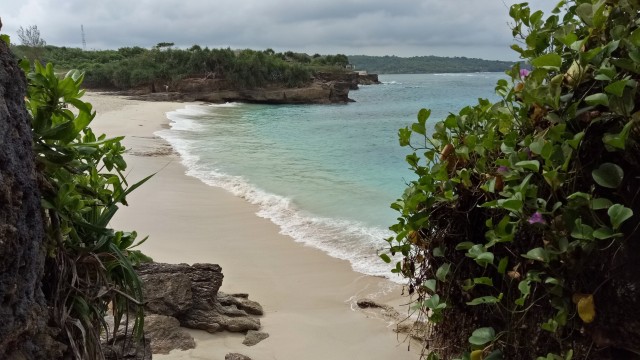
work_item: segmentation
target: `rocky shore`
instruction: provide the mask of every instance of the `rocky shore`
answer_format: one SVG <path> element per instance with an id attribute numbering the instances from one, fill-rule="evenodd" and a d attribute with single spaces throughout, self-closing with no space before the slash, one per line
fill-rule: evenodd
<path id="1" fill-rule="evenodd" d="M 201 101 L 213 103 L 238 102 L 272 104 L 336 104 L 354 102 L 349 97 L 349 90 L 357 90 L 359 85 L 379 84 L 377 74 L 360 75 L 356 73 L 317 73 L 312 81 L 304 86 L 291 88 L 279 86 L 271 86 L 262 88 L 238 89 L 224 79 L 196 78 L 188 78 L 177 81 L 174 85 L 154 84 L 147 87 L 124 91 L 119 94 L 131 96 L 136 100 L 157 101 L 183 101 L 188 102 Z"/>

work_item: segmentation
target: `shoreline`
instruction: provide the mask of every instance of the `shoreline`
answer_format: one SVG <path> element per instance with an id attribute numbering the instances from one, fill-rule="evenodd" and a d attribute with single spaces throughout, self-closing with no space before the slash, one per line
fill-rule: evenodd
<path id="1" fill-rule="evenodd" d="M 140 247 L 143 252 L 160 262 L 179 263 L 206 262 L 220 264 L 225 276 L 221 291 L 228 293 L 244 292 L 264 306 L 265 314 L 261 319 L 263 330 L 271 335 L 268 339 L 253 347 L 242 346 L 243 334 L 221 333 L 212 334 L 191 330 L 198 347 L 187 351 L 173 351 L 168 355 L 154 355 L 158 359 L 222 359 L 228 352 L 238 352 L 256 359 L 324 359 L 328 358 L 363 359 L 418 359 L 421 345 L 413 341 L 409 352 L 405 334 L 394 334 L 392 322 L 377 315 L 376 311 L 358 310 L 355 300 L 369 298 L 394 306 L 403 314 L 407 314 L 407 306 L 399 307 L 407 299 L 400 296 L 401 287 L 387 279 L 361 274 L 352 270 L 350 262 L 331 257 L 322 251 L 296 242 L 288 236 L 281 234 L 277 225 L 256 215 L 257 207 L 223 189 L 210 186 L 185 174 L 186 170 L 169 144 L 153 133 L 170 125 L 165 113 L 183 107 L 189 103 L 139 101 L 87 92 L 84 100 L 92 103 L 98 114 L 91 126 L 98 135 L 104 133 L 111 136 L 125 135 L 124 145 L 131 150 L 126 154 L 128 177 L 132 183 L 152 173 L 157 174 L 128 197 L 131 206 L 121 208 L 111 223 L 112 228 L 128 231 L 137 230 L 140 239 L 149 234 L 149 240 Z"/>

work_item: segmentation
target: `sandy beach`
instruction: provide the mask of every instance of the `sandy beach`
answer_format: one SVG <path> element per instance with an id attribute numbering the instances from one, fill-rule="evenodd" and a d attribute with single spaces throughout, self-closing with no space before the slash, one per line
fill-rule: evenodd
<path id="1" fill-rule="evenodd" d="M 154 355 L 154 359 L 223 359 L 228 352 L 242 353 L 256 360 L 273 359 L 285 360 L 290 359 L 419 359 L 420 344 L 408 342 L 405 335 L 394 334 L 395 324 L 371 311 L 358 310 L 354 300 L 362 298 L 371 298 L 397 307 L 402 314 L 408 313 L 400 295 L 401 287 L 385 279 L 362 275 L 352 270 L 348 262 L 330 257 L 321 251 L 295 242 L 292 238 L 279 233 L 279 228 L 269 221 L 256 215 L 256 207 L 222 189 L 209 186 L 195 178 L 185 175 L 185 168 L 170 146 L 153 133 L 169 126 L 165 113 L 183 107 L 180 103 L 135 101 L 113 96 L 88 93 L 84 100 L 92 103 L 98 114 L 91 126 L 97 134 L 106 133 L 109 137 L 126 135 L 125 144 L 130 150 L 127 155 L 129 181 L 134 182 L 152 173 L 157 174 L 128 198 L 130 206 L 121 209 L 110 225 L 116 229 L 138 231 L 141 237 L 148 235 L 150 239 L 140 248 L 155 261 L 173 263 L 215 263 L 221 266 L 225 277 L 221 290 L 228 293 L 244 292 L 264 307 L 265 315 L 261 317 L 262 331 L 269 333 L 269 338 L 250 348 L 242 344 L 243 334 L 221 333 L 211 334 L 201 331 L 192 331 L 198 347 L 187 351 L 173 351 L 167 355 Z"/>

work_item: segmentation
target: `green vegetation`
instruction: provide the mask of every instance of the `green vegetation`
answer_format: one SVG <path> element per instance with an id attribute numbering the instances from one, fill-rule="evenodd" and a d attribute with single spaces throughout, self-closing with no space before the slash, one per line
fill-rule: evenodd
<path id="1" fill-rule="evenodd" d="M 272 85 L 296 87 L 309 83 L 315 71 L 343 71 L 348 61 L 346 55 L 311 56 L 294 52 L 276 53 L 270 49 L 263 51 L 246 50 L 236 51 L 229 49 L 208 49 L 195 45 L 186 50 L 172 48 L 173 43 L 161 42 L 150 50 L 139 47 L 128 47 L 115 50 L 85 51 L 75 48 L 45 46 L 40 58 L 44 61 L 53 63 L 59 69 L 77 69 L 85 72 L 86 79 L 85 85 L 90 87 L 124 89 L 149 86 L 164 91 L 163 85 L 173 85 L 176 81 L 186 78 L 201 78 L 218 79 L 238 88 L 254 88 Z M 33 48 L 24 44 L 11 47 L 18 57 L 26 56 Z"/>
<path id="2" fill-rule="evenodd" d="M 52 64 L 42 67 L 37 61 L 31 73 L 29 63 L 22 61 L 23 68 L 28 75 L 27 108 L 32 119 L 33 147 L 36 158 L 47 232 L 45 271 L 43 290 L 50 306 L 51 326 L 63 329 L 59 340 L 69 345 L 67 357 L 79 359 L 101 359 L 100 333 L 103 329 L 115 335 L 116 329 L 107 329 L 104 318 L 110 306 L 116 324 L 133 309 L 135 316 L 135 324 L 132 330 L 137 336 L 142 334 L 143 316 L 141 304 L 142 299 L 141 284 L 132 266 L 140 261 L 150 260 L 135 249 L 136 232 L 115 231 L 107 226 L 120 205 L 126 205 L 126 196 L 144 181 L 129 186 L 123 173 L 127 166 L 122 156 L 125 149 L 120 142 L 122 138 L 107 139 L 104 135 L 97 137 L 88 126 L 95 116 L 91 104 L 81 101 L 83 93 L 80 88 L 84 75 L 74 70 L 61 79 L 55 76 Z"/>
<path id="3" fill-rule="evenodd" d="M 393 271 L 406 278 L 419 317 L 430 322 L 431 330 L 424 339 L 431 352 L 427 359 L 539 359 L 543 360 L 633 358 L 640 353 L 638 333 L 640 314 L 639 303 L 640 246 L 638 240 L 640 157 L 640 99 L 637 92 L 640 75 L 640 29 L 637 17 L 640 7 L 637 1 L 574 0 L 561 2 L 546 20 L 540 11 L 532 12 L 526 3 L 512 6 L 513 34 L 520 42 L 512 47 L 534 67 L 530 73 L 516 65 L 507 72 L 511 81 L 499 80 L 496 90 L 503 100 L 493 103 L 483 99 L 436 123 L 432 134 L 428 134 L 430 110 L 421 109 L 416 123 L 399 131 L 400 144 L 414 151 L 405 159 L 418 177 L 392 206 L 401 215 L 392 229 L 397 235 L 389 239 L 389 254 L 401 256 Z M 384 261 L 391 262 L 391 256 L 382 254 Z"/>
<path id="4" fill-rule="evenodd" d="M 394 56 L 381 56 L 349 55 L 349 61 L 355 66 L 356 70 L 365 70 L 372 73 L 385 74 L 411 74 L 434 73 L 456 73 L 479 72 L 502 72 L 512 67 L 514 63 L 505 61 L 494 61 L 462 57 L 449 57 L 427 56 L 410 57 L 406 58 Z"/>

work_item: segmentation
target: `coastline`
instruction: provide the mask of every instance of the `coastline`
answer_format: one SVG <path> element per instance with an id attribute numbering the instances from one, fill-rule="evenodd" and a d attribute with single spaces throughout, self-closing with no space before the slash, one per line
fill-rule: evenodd
<path id="1" fill-rule="evenodd" d="M 125 135 L 124 145 L 131 149 L 126 156 L 129 178 L 132 183 L 152 173 L 157 174 L 128 197 L 131 206 L 121 208 L 110 225 L 116 229 L 137 230 L 140 239 L 149 234 L 149 239 L 140 249 L 157 261 L 173 263 L 189 263 L 204 262 L 220 264 L 225 277 L 221 290 L 228 293 L 249 292 L 250 298 L 261 303 L 266 313 L 261 319 L 263 330 L 271 335 L 268 339 L 253 347 L 242 346 L 243 334 L 221 333 L 211 334 L 200 331 L 190 331 L 196 339 L 197 348 L 186 351 L 174 351 L 167 355 L 154 355 L 158 359 L 222 359 L 228 352 L 238 352 L 256 359 L 418 359 L 421 348 L 414 342 L 408 352 L 409 341 L 405 335 L 393 333 L 393 322 L 382 318 L 374 311 L 356 309 L 355 299 L 371 298 L 397 307 L 402 314 L 407 314 L 407 306 L 398 307 L 405 299 L 400 297 L 401 287 L 388 280 L 356 273 L 347 261 L 332 258 L 321 251 L 301 244 L 282 234 L 276 225 L 256 215 L 257 207 L 219 188 L 211 187 L 192 177 L 185 175 L 185 169 L 168 144 L 153 133 L 169 126 L 165 113 L 182 107 L 188 103 L 138 101 L 110 95 L 87 93 L 85 100 L 92 103 L 98 114 L 91 126 L 97 134 L 105 133 L 111 136 Z"/>

